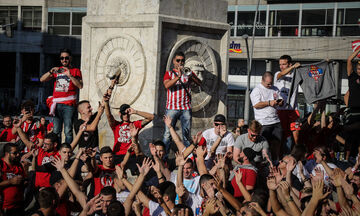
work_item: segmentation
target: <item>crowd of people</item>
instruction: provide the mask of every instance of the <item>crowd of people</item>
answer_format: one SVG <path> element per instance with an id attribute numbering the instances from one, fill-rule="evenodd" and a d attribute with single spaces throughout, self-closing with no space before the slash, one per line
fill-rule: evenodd
<path id="1" fill-rule="evenodd" d="M 3 129 L 0 136 L 3 146 L 3 155 L 0 162 L 0 185 L 1 215 L 7 216 L 18 215 L 48 216 L 57 215 L 65 216 L 76 215 L 151 215 L 202 216 L 219 215 L 305 215 L 360 215 L 360 140 L 358 135 L 360 118 L 360 61 L 353 72 L 353 61 L 360 49 L 348 58 L 349 92 L 344 100 L 348 108 L 329 114 L 325 113 L 326 100 L 316 101 L 312 112 L 300 119 L 297 104 L 297 89 L 290 89 L 295 69 L 303 67 L 300 63 L 293 63 L 290 56 L 284 55 L 279 58 L 280 71 L 276 73 L 267 72 L 263 74 L 261 83 L 253 89 L 250 96 L 256 118 L 247 124 L 240 118 L 235 128 L 230 131 L 226 117 L 220 113 L 214 116 L 211 128 L 191 134 L 191 82 L 202 87 L 202 82 L 193 74 L 184 73 L 185 54 L 178 52 L 173 59 L 173 70 L 164 74 L 164 86 L 167 91 L 166 112 L 163 119 L 166 130 L 164 136 L 147 143 L 139 143 L 138 135 L 154 118 L 153 114 L 138 110 L 126 104 L 121 105 L 117 113 L 112 113 L 109 103 L 117 79 L 113 80 L 94 113 L 89 101 L 76 101 L 78 90 L 82 88 L 81 71 L 71 66 L 71 52 L 63 49 L 60 54 L 61 67 L 55 67 L 41 77 L 42 82 L 54 80 L 54 94 L 48 101 L 50 112 L 56 120 L 47 126 L 44 117 L 38 120 L 34 116 L 34 104 L 29 100 L 22 104 L 20 117 L 3 116 Z M 114 136 L 114 143 L 99 147 L 98 124 L 104 113 Z M 175 130 L 176 120 L 181 120 L 182 137 Z M 62 127 L 64 128 L 65 142 L 61 142 Z M 142 120 L 132 121 L 134 115 Z M 288 98 L 290 90 L 296 92 Z M 149 149 L 150 155 L 144 154 Z"/>

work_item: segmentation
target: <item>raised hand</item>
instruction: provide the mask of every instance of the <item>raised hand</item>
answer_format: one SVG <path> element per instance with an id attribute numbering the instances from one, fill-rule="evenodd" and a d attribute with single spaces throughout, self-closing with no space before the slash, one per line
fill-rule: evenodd
<path id="1" fill-rule="evenodd" d="M 274 176 L 276 180 L 276 184 L 278 184 L 282 181 L 283 177 L 278 168 L 274 167 L 273 170 L 273 176 Z"/>
<path id="2" fill-rule="evenodd" d="M 183 153 L 177 152 L 175 153 L 176 159 L 176 165 L 179 166 L 184 166 L 186 162 L 186 161 L 183 156 Z"/>
<path id="3" fill-rule="evenodd" d="M 137 114 L 137 111 L 134 109 L 130 107 L 131 108 L 126 109 L 126 111 L 125 112 L 130 115 L 133 114 Z"/>
<path id="4" fill-rule="evenodd" d="M 284 181 L 280 182 L 279 186 L 281 189 L 281 190 L 285 197 L 289 197 L 290 195 L 290 185 L 287 181 Z"/>
<path id="5" fill-rule="evenodd" d="M 273 190 L 273 191 L 277 189 L 278 186 L 276 182 L 276 178 L 274 176 L 271 176 L 267 177 L 267 188 L 268 186 L 269 190 Z"/>
<path id="6" fill-rule="evenodd" d="M 140 128 L 135 127 L 135 126 L 132 122 L 129 126 L 130 130 L 130 133 L 131 137 L 136 137 L 138 135 L 139 129 Z"/>
<path id="7" fill-rule="evenodd" d="M 38 150 L 36 149 L 32 149 L 31 152 L 32 156 L 35 157 L 38 155 Z"/>
<path id="8" fill-rule="evenodd" d="M 21 126 L 22 121 L 20 119 L 16 118 L 13 120 L 13 127 L 18 128 L 22 127 Z"/>
<path id="9" fill-rule="evenodd" d="M 177 187 L 176 188 L 176 192 L 180 198 L 183 198 L 184 197 L 186 193 L 186 189 L 183 184 Z"/>
<path id="10" fill-rule="evenodd" d="M 318 181 L 317 181 L 312 184 L 313 188 L 312 198 L 313 198 L 319 201 L 327 197 L 330 193 L 331 192 L 326 192 L 325 194 L 323 193 L 324 183 L 323 179 L 322 179 Z"/>
<path id="11" fill-rule="evenodd" d="M 217 160 L 214 160 L 215 166 L 219 169 L 224 168 L 225 166 L 225 159 L 226 159 L 224 155 L 220 154 L 217 155 Z"/>
<path id="12" fill-rule="evenodd" d="M 193 142 L 197 145 L 199 143 L 200 143 L 202 136 L 202 131 L 200 131 L 195 134 L 197 135 L 192 136 L 193 140 Z"/>
<path id="13" fill-rule="evenodd" d="M 324 178 L 324 171 L 322 170 L 318 167 L 317 166 L 314 170 L 315 172 L 315 176 L 311 175 L 313 181 L 317 181 L 325 179 Z"/>
<path id="14" fill-rule="evenodd" d="M 331 176 L 331 180 L 332 184 L 336 187 L 341 187 L 342 183 L 342 179 L 343 179 L 340 172 L 339 172 L 338 168 L 336 168 L 333 170 L 333 174 Z"/>
<path id="15" fill-rule="evenodd" d="M 56 171 L 60 171 L 63 167 L 64 169 L 64 163 L 65 165 L 64 159 L 60 159 L 60 157 L 56 156 L 55 156 L 51 163 L 52 163 L 52 165 L 58 170 Z"/>
<path id="16" fill-rule="evenodd" d="M 296 166 L 296 162 L 294 160 L 290 160 L 286 166 L 287 173 L 288 172 L 292 172 Z"/>
<path id="17" fill-rule="evenodd" d="M 238 171 L 234 172 L 236 181 L 237 183 L 240 182 L 241 182 L 243 173 L 242 173 L 240 169 Z"/>
<path id="18" fill-rule="evenodd" d="M 86 208 L 87 212 L 87 215 L 91 215 L 95 213 L 97 211 L 101 210 L 102 208 L 102 204 L 101 200 L 102 198 L 100 194 L 100 193 L 94 197 L 89 201 L 87 202 L 85 210 Z"/>
<path id="19" fill-rule="evenodd" d="M 222 137 L 224 137 L 225 133 L 226 135 L 227 129 L 226 125 L 222 125 L 220 126 L 219 135 Z"/>
<path id="20" fill-rule="evenodd" d="M 153 168 L 155 172 L 160 172 L 160 162 L 156 160 L 154 160 L 156 161 L 152 163 L 152 168 Z"/>
<path id="21" fill-rule="evenodd" d="M 171 126 L 172 119 L 168 116 L 165 115 L 163 118 L 163 120 L 165 124 L 169 129 Z"/>
<path id="22" fill-rule="evenodd" d="M 200 146 L 199 145 L 196 149 L 196 154 L 198 158 L 205 158 L 203 157 L 207 154 L 207 150 L 206 147 Z"/>
<path id="23" fill-rule="evenodd" d="M 150 152 L 153 157 L 157 157 L 155 145 L 151 143 L 149 143 L 149 146 Z"/>
<path id="24" fill-rule="evenodd" d="M 105 106 L 105 101 L 103 97 L 103 100 L 100 102 L 99 100 L 98 105 L 98 112 L 102 112 L 104 110 Z"/>
<path id="25" fill-rule="evenodd" d="M 141 168 L 138 164 L 136 164 L 139 170 L 139 173 L 145 175 L 148 173 L 152 166 L 152 162 L 150 158 L 145 158 L 142 163 L 142 164 Z"/>
<path id="26" fill-rule="evenodd" d="M 206 202 L 205 210 L 204 211 L 210 215 L 217 213 L 219 211 L 220 207 L 218 207 L 216 202 L 216 198 L 210 198 L 212 199 L 208 199 Z"/>
<path id="27" fill-rule="evenodd" d="M 261 214 L 263 212 L 265 212 L 263 210 L 257 202 L 253 202 L 249 203 L 250 207 L 256 211 L 257 212 Z"/>
<path id="28" fill-rule="evenodd" d="M 83 132 L 86 130 L 87 126 L 87 121 L 86 121 L 82 124 L 81 124 L 79 129 L 82 133 Z"/>
<path id="29" fill-rule="evenodd" d="M 348 183 L 344 178 L 341 185 L 343 189 L 346 196 L 346 197 L 350 198 L 353 194 L 354 196 L 354 189 L 352 185 Z"/>

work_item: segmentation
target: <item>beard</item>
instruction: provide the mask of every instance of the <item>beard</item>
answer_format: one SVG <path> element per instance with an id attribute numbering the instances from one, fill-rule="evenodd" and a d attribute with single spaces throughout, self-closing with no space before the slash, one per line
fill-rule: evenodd
<path id="1" fill-rule="evenodd" d="M 243 157 L 241 157 L 237 160 L 241 163 L 245 162 L 244 161 Z"/>

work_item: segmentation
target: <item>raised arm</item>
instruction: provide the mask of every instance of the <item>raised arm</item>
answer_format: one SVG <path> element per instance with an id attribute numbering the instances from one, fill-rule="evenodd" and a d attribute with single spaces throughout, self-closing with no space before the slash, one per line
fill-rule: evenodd
<path id="1" fill-rule="evenodd" d="M 278 73 L 277 75 L 277 79 L 279 79 L 284 76 L 288 74 L 289 73 L 294 69 L 299 67 L 300 65 L 300 63 L 298 62 L 293 65 Z"/>
<path id="2" fill-rule="evenodd" d="M 113 128 L 116 126 L 116 121 L 115 119 L 111 113 L 109 102 L 110 96 L 111 98 L 111 93 L 109 94 L 110 93 L 105 93 L 103 97 L 103 99 L 105 107 L 105 113 L 110 127 Z"/>
<path id="3" fill-rule="evenodd" d="M 325 193 L 324 195 L 323 191 L 324 185 L 324 181 L 322 180 L 317 181 L 313 182 L 313 188 L 312 197 L 310 201 L 302 213 L 302 216 L 314 215 L 315 213 L 315 211 L 320 201 L 325 198 L 331 193 L 329 192 Z"/>
<path id="4" fill-rule="evenodd" d="M 81 78 L 79 78 L 79 79 L 73 76 L 72 75 L 70 72 L 69 68 L 63 67 L 65 71 L 63 72 L 71 81 L 77 88 L 82 89 L 83 87 L 83 83 Z"/>
<path id="5" fill-rule="evenodd" d="M 97 114 L 95 118 L 90 125 L 86 125 L 86 131 L 95 131 L 97 128 L 99 122 L 103 113 L 104 113 L 105 105 L 104 99 L 101 103 L 99 101 L 99 105 Z"/>
<path id="6" fill-rule="evenodd" d="M 348 57 L 347 62 L 347 75 L 350 76 L 353 71 L 353 68 L 352 61 L 357 55 L 360 51 L 360 48 L 359 48 L 356 50 Z"/>
<path id="7" fill-rule="evenodd" d="M 83 133 L 86 129 L 86 126 L 87 122 L 83 122 L 85 123 L 81 124 L 78 132 L 70 145 L 72 150 L 73 151 L 76 147 L 79 142 L 81 137 Z"/>
<path id="8" fill-rule="evenodd" d="M 277 216 L 288 216 L 288 215 L 284 209 L 282 208 L 280 203 L 277 197 L 277 195 L 276 190 L 278 186 L 276 184 L 276 180 L 274 176 L 269 176 L 267 179 L 267 185 L 269 189 L 270 199 L 269 197 L 272 209 Z"/>
<path id="9" fill-rule="evenodd" d="M 179 79 L 180 81 L 181 75 L 182 75 L 180 70 L 178 71 L 178 75 L 174 77 L 176 78 L 172 79 L 169 76 L 169 79 L 164 80 L 163 83 L 165 88 L 168 89 L 174 86 Z"/>
<path id="10" fill-rule="evenodd" d="M 22 121 L 18 121 L 14 120 L 14 125 L 13 123 L 14 128 L 16 128 L 17 133 L 28 149 L 31 150 L 34 145 L 35 147 L 35 144 L 29 140 L 27 136 L 23 130 L 22 130 L 20 126 L 21 122 Z"/>
<path id="11" fill-rule="evenodd" d="M 208 171 L 205 164 L 204 158 L 206 154 L 207 150 L 206 151 L 206 147 L 200 146 L 198 146 L 196 150 L 197 157 L 196 160 L 197 167 L 199 172 L 200 176 L 204 174 L 208 174 Z"/>
<path id="12" fill-rule="evenodd" d="M 130 193 L 126 199 L 124 203 L 125 213 L 126 216 L 130 214 L 131 210 L 131 206 L 133 201 L 141 186 L 145 178 L 145 177 L 151 168 L 152 167 L 151 162 L 152 161 L 148 158 L 146 158 L 143 162 L 141 167 L 137 164 L 136 164 L 139 170 L 139 174 L 140 173 L 133 186 L 131 190 L 129 188 Z M 117 174 L 119 169 L 122 169 L 118 167 L 120 166 L 116 166 L 116 170 Z M 123 176 L 118 176 L 120 180 L 121 178 L 122 180 Z"/>
<path id="13" fill-rule="evenodd" d="M 60 68 L 56 67 L 53 67 L 51 70 L 43 74 L 40 79 L 40 82 L 44 82 L 49 81 L 53 78 L 53 73 L 54 73 Z"/>
<path id="14" fill-rule="evenodd" d="M 151 122 L 154 118 L 154 114 L 153 114 L 146 112 L 136 110 L 132 108 L 129 108 L 125 111 L 128 113 L 131 115 L 131 114 L 135 114 L 145 118 L 145 119 L 142 120 L 141 125 L 143 127 L 144 127 Z"/>
<path id="15" fill-rule="evenodd" d="M 237 185 L 238 185 L 240 190 L 243 195 L 245 201 L 251 201 L 252 199 L 251 195 L 250 194 L 243 184 L 241 180 L 242 180 L 242 172 L 239 170 L 238 172 L 234 172 Z"/>

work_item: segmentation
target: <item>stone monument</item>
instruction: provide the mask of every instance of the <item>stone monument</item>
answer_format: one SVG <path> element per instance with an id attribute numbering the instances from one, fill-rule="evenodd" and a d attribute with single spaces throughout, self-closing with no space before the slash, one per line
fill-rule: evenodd
<path id="1" fill-rule="evenodd" d="M 205 88 L 194 87 L 192 95 L 193 119 L 192 128 L 193 132 L 210 127 L 214 116 L 218 113 L 225 114 L 226 108 L 229 26 L 227 22 L 227 1 L 221 0 L 88 0 L 87 7 L 87 16 L 83 18 L 82 33 L 82 49 L 81 64 L 84 86 L 80 93 L 80 100 L 89 100 L 92 105 L 96 105 L 110 84 L 110 76 L 121 70 L 120 83 L 115 87 L 110 103 L 114 117 L 119 119 L 117 107 L 126 102 L 136 109 L 156 114 L 157 118 L 140 133 L 140 142 L 150 141 L 157 138 L 162 138 L 164 127 L 162 120 L 165 111 L 166 91 L 163 85 L 163 78 L 165 71 L 171 69 L 173 56 L 176 51 L 183 51 L 186 56 L 185 66 L 191 68 L 204 83 Z M 106 116 L 103 115 L 99 126 L 100 146 L 106 145 L 113 146 L 113 134 L 107 122 Z"/>

